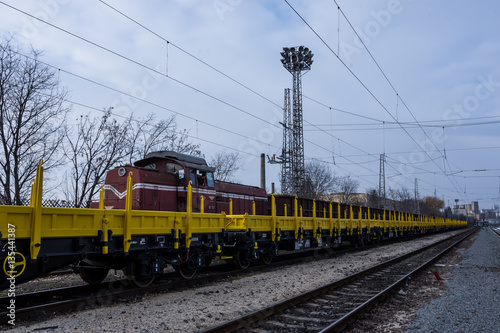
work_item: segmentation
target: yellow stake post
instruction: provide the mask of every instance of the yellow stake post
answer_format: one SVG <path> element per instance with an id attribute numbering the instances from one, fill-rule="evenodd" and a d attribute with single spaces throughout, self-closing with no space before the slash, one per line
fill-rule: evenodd
<path id="1" fill-rule="evenodd" d="M 41 245 L 41 235 L 42 213 L 42 202 L 43 180 L 43 169 L 42 164 L 44 160 L 40 159 L 37 165 L 36 177 L 34 182 L 32 186 L 31 199 L 31 203 L 30 203 L 33 212 L 31 220 L 31 231 L 30 250 L 30 254 L 32 262 L 36 261 L 38 255 L 40 251 Z"/>
<path id="2" fill-rule="evenodd" d="M 295 235 L 295 240 L 299 239 L 298 238 L 299 225 L 298 224 L 298 199 L 296 196 L 294 199 L 294 217 Z"/>
<path id="3" fill-rule="evenodd" d="M 333 209 L 332 202 L 329 202 L 329 225 L 330 227 L 329 234 L 331 238 L 333 235 Z"/>
<path id="4" fill-rule="evenodd" d="M 276 228 L 276 209 L 275 196 L 273 192 L 271 199 L 271 213 L 272 231 L 272 241 L 274 241 L 277 239 Z"/>
<path id="5" fill-rule="evenodd" d="M 187 203 L 186 212 L 186 233 L 185 237 L 186 237 L 185 243 L 186 245 L 186 249 L 190 249 L 191 237 L 192 237 L 191 232 L 192 209 L 192 181 L 190 181 L 188 185 Z"/>
<path id="6" fill-rule="evenodd" d="M 126 202 L 125 207 L 125 217 L 123 231 L 123 242 L 124 253 L 128 253 L 131 245 L 131 234 L 132 216 L 131 218 L 132 212 L 132 198 L 133 194 L 132 189 L 133 189 L 132 172 L 129 173 L 127 180 Z"/>
<path id="7" fill-rule="evenodd" d="M 108 225 L 109 221 L 106 217 L 105 210 L 102 221 L 103 242 L 104 244 L 102 247 L 102 254 L 108 254 L 108 240 L 109 242 L 108 235 Z M 100 191 L 99 208 L 100 210 L 104 210 L 104 190 L 102 186 L 101 187 Z"/>

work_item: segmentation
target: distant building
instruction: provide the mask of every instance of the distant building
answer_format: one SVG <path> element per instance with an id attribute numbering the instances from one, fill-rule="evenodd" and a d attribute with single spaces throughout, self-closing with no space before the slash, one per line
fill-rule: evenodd
<path id="1" fill-rule="evenodd" d="M 480 213 L 478 201 L 474 201 L 470 203 L 472 204 L 454 205 L 453 207 L 453 211 L 454 215 L 463 215 L 467 217 L 471 217 L 477 219 L 478 221 L 480 217 Z"/>

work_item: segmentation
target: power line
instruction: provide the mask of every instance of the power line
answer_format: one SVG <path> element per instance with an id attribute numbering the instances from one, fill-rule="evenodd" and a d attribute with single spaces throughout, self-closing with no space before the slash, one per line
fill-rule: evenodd
<path id="1" fill-rule="evenodd" d="M 358 82 L 369 94 L 391 117 L 395 122 L 399 124 L 398 120 L 394 117 L 378 98 L 374 94 L 361 80 L 352 70 L 329 45 L 325 41 L 305 19 L 298 12 L 287 0 L 284 0 L 285 2 L 309 28 L 320 40 L 336 57 L 349 72 Z M 420 149 L 420 150 L 430 158 L 431 158 L 428 154 L 420 145 L 412 135 L 401 125 L 400 126 L 403 130 L 412 140 Z M 458 186 L 447 176 L 450 182 L 455 188 L 458 194 L 460 192 L 457 187 Z M 434 161 L 434 163 L 442 173 L 446 176 L 444 171 L 439 164 Z M 333 0 L 337 5 L 339 7 L 335 0 Z M 431 140 L 434 145 L 435 146 L 434 142 Z M 435 148 L 439 151 L 437 147 Z"/>
<path id="2" fill-rule="evenodd" d="M 7 4 L 0 0 L 0 3 L 12 9 L 50 26 L 56 29 L 72 36 L 96 47 L 112 54 L 118 57 L 166 78 L 167 78 L 179 84 L 195 91 L 219 102 L 237 110 L 249 116 L 259 120 L 271 126 L 282 129 L 279 126 L 268 121 L 236 106 L 219 98 L 212 95 L 186 83 L 165 74 L 155 69 L 130 58 L 117 52 L 98 44 L 78 35 L 28 13 L 22 10 Z"/>
<path id="3" fill-rule="evenodd" d="M 277 148 L 277 147 L 261 141 L 231 130 L 203 121 L 174 110 L 141 98 L 117 89 L 93 80 L 71 72 L 57 67 L 14 50 L 9 49 L 9 51 L 17 54 L 31 60 L 36 61 L 44 65 L 55 69 L 61 72 L 104 88 L 134 99 L 160 109 L 170 112 L 174 114 L 188 119 L 197 121 L 203 124 L 231 134 L 239 136 L 243 138 L 257 142 L 264 145 L 268 145 Z M 64 101 L 101 112 L 104 110 L 94 107 L 75 101 L 68 99 L 64 99 Z M 127 119 L 128 117 L 111 112 L 115 116 L 120 118 Z M 216 144 L 211 141 L 188 135 L 189 136 L 196 139 Z M 247 152 L 244 153 L 257 157 L 261 155 L 253 155 Z M 243 152 L 243 151 L 237 149 L 231 148 L 233 150 Z M 224 145 L 219 145 L 224 148 L 229 148 Z"/>
<path id="4" fill-rule="evenodd" d="M 201 58 L 197 57 L 191 53 L 165 38 L 136 20 L 102 0 L 98 0 L 102 3 L 111 9 L 139 26 L 162 40 L 169 45 L 171 45 L 177 49 L 215 71 L 230 80 L 251 92 L 281 109 L 281 106 L 244 84 L 204 61 Z"/>
<path id="5" fill-rule="evenodd" d="M 176 45 L 157 33 L 147 27 L 114 7 L 101 0 L 99 1 L 104 4 L 121 15 L 125 17 L 136 24 L 149 32 L 153 34 L 165 42 L 175 47 L 186 54 L 212 69 L 227 78 L 248 90 L 269 102 L 274 105 L 281 108 L 279 105 L 252 89 L 214 67 L 206 62 L 180 47 Z M 305 139 L 304 141 L 323 149 L 329 150 L 309 140 Z M 338 138 L 337 139 L 352 147 L 357 149 L 363 152 L 363 150 Z M 315 126 L 306 120 L 305 119 L 304 122 L 313 126 Z M 321 129 L 317 129 L 319 130 L 331 135 L 331 134 Z M 364 118 L 370 119 L 368 116 Z"/>
<path id="6" fill-rule="evenodd" d="M 24 11 L 7 4 L 0 0 L 0 3 L 12 9 L 39 21 L 52 27 L 103 50 L 139 66 L 149 70 L 154 73 L 170 79 L 180 84 L 192 89 L 216 100 L 262 121 L 277 128 L 278 126 L 258 117 L 253 115 L 248 112 L 243 110 L 220 99 L 182 82 L 164 74 L 150 67 L 112 50 L 98 44 L 62 28 L 34 16 Z M 57 68 L 60 71 L 72 75 L 119 93 L 142 101 L 143 102 L 186 117 L 197 120 L 193 118 L 151 102 L 138 98 L 130 94 L 128 94 L 116 89 L 67 71 Z M 307 142 L 330 152 L 331 151 L 309 140 L 304 140 Z M 197 138 L 199 140 L 211 143 L 217 145 L 217 144 L 208 140 Z M 218 127 L 221 129 L 236 134 L 234 132 Z M 207 123 L 205 124 L 216 127 L 218 126 Z M 344 169 L 347 173 L 352 174 L 349 170 Z M 223 145 L 219 145 L 228 149 L 229 147 Z M 57 67 L 49 65 L 53 68 Z M 349 145 L 347 142 L 343 142 Z M 236 150 L 238 149 L 230 148 Z"/>

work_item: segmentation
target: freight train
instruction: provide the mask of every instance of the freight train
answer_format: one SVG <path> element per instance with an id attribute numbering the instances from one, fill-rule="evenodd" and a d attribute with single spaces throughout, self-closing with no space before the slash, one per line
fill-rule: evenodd
<path id="1" fill-rule="evenodd" d="M 96 285 L 107 276 L 110 269 L 122 270 L 129 280 L 138 287 L 148 286 L 156 277 L 162 276 L 170 265 L 185 279 L 193 277 L 198 269 L 209 266 L 215 258 L 233 262 L 243 270 L 256 260 L 268 265 L 282 251 L 299 251 L 310 248 L 334 247 L 345 243 L 359 245 L 395 237 L 405 237 L 466 227 L 466 222 L 441 218 L 299 198 L 293 196 L 268 194 L 262 188 L 214 180 L 214 171 L 203 158 L 167 151 L 151 153 L 133 165 L 120 166 L 108 171 L 99 202 L 88 208 L 55 208 L 42 206 L 43 166 L 38 165 L 29 207 L 11 206 L 0 206 L 0 261 L 2 268 L 0 275 L 0 291 L 70 264 L 85 282 Z"/>

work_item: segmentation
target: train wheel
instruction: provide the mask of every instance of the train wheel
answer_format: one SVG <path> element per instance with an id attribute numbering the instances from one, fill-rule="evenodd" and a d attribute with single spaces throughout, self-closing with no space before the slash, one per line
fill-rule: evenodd
<path id="1" fill-rule="evenodd" d="M 260 254 L 260 261 L 265 265 L 270 265 L 272 261 L 273 257 L 273 256 L 271 251 L 267 251 Z"/>
<path id="2" fill-rule="evenodd" d="M 141 288 L 147 287 L 154 281 L 155 277 L 150 270 L 148 265 L 148 261 L 142 260 L 143 261 L 132 262 L 130 269 L 131 274 L 128 277 L 129 281 L 135 286 Z"/>
<path id="3" fill-rule="evenodd" d="M 154 280 L 154 276 L 152 276 L 152 275 L 148 277 L 146 276 L 134 276 L 136 275 L 129 277 L 129 281 L 135 286 L 141 288 L 143 288 L 149 286 Z"/>
<path id="4" fill-rule="evenodd" d="M 88 284 L 95 285 L 101 283 L 107 276 L 109 272 L 108 268 L 93 267 L 87 266 L 82 266 L 84 267 L 79 267 L 79 274 L 83 281 L 87 282 Z"/>
<path id="5" fill-rule="evenodd" d="M 175 267 L 176 272 L 178 273 L 180 277 L 187 280 L 193 278 L 197 272 L 195 263 L 191 260 L 189 260 L 189 261 L 185 263 Z"/>
<path id="6" fill-rule="evenodd" d="M 237 266 L 241 269 L 247 269 L 250 265 L 250 256 L 248 251 L 244 250 L 238 250 L 238 251 L 235 257 L 235 262 Z"/>

